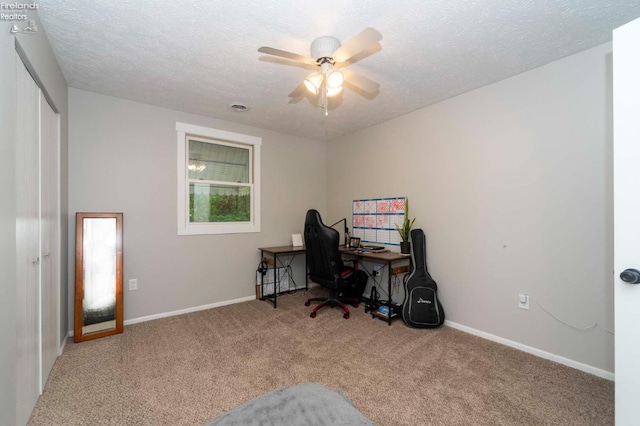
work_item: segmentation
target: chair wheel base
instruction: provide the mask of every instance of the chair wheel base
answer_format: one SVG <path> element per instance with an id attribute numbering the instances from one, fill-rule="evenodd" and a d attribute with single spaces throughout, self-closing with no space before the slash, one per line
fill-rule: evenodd
<path id="1" fill-rule="evenodd" d="M 353 305 L 356 309 L 359 305 L 359 300 L 353 299 L 341 299 L 336 296 L 335 292 L 331 292 L 333 293 L 328 297 L 320 298 L 310 298 L 305 302 L 305 306 L 310 306 L 312 302 L 322 302 L 314 308 L 310 315 L 311 318 L 315 318 L 318 310 L 322 308 L 327 307 L 333 308 L 338 307 L 344 311 L 343 318 L 348 319 L 350 318 L 350 314 L 349 310 L 345 304 L 347 303 Z"/>

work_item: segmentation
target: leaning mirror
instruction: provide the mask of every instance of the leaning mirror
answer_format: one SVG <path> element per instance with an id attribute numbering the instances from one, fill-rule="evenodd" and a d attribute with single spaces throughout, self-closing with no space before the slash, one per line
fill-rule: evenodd
<path id="1" fill-rule="evenodd" d="M 93 339 L 123 332 L 123 254 L 122 247 L 123 213 L 76 213 L 75 295 L 74 342 Z"/>

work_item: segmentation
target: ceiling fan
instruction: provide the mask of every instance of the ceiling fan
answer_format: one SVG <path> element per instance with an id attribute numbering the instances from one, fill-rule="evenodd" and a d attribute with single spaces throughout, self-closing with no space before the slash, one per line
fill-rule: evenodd
<path id="1" fill-rule="evenodd" d="M 379 88 L 379 84 L 367 78 L 353 72 L 345 68 L 357 55 L 373 46 L 382 39 L 382 35 L 376 30 L 369 27 L 364 30 L 343 44 L 334 37 L 324 36 L 315 39 L 311 44 L 310 49 L 311 57 L 301 55 L 265 46 L 258 48 L 259 52 L 288 59 L 305 64 L 318 66 L 319 70 L 307 76 L 302 84 L 301 84 L 288 95 L 292 98 L 298 98 L 304 94 L 305 87 L 312 95 L 320 95 L 320 105 L 328 116 L 327 97 L 335 96 L 343 90 L 343 82 L 347 82 L 365 92 L 374 94 Z"/>

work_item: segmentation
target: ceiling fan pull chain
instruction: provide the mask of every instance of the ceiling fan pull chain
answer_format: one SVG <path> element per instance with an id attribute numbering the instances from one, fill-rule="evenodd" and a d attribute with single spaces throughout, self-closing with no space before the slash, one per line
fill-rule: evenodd
<path id="1" fill-rule="evenodd" d="M 326 78 L 324 78 L 323 80 L 322 93 L 322 100 L 325 112 L 324 116 L 328 116 L 328 108 L 327 89 L 327 85 Z M 326 77 L 326 73 L 325 76 Z"/>

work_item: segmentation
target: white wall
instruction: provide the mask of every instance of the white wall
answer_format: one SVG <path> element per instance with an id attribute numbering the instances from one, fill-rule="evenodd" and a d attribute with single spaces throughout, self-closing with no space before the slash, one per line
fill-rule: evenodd
<path id="1" fill-rule="evenodd" d="M 36 34 L 13 36 L 5 32 L 0 37 L 0 132 L 0 193 L 2 197 L 0 204 L 0 269 L 2 276 L 0 283 L 0 350 L 0 413 L 5 424 L 16 424 L 16 378 L 15 374 L 16 358 L 16 314 L 15 307 L 17 299 L 16 290 L 16 216 L 15 121 L 16 88 L 15 69 L 15 43 L 17 39 L 38 77 L 43 83 L 54 102 L 61 115 L 61 155 L 63 159 L 61 167 L 61 198 L 63 219 L 62 240 L 66 249 L 66 202 L 67 198 L 66 177 L 67 119 L 67 86 L 51 50 L 44 28 L 40 27 Z M 61 272 L 63 281 L 61 285 L 65 293 L 61 303 L 62 320 L 61 329 L 65 331 L 60 337 L 66 336 L 66 287 L 63 283 L 67 280 L 66 250 L 61 253 L 63 265 Z M 35 12 L 28 11 L 29 17 L 37 19 Z M 8 30 L 9 21 L 1 21 L 7 25 L 3 32 Z"/>
<path id="2" fill-rule="evenodd" d="M 128 320 L 255 295 L 255 270 L 259 261 L 259 247 L 291 244 L 291 233 L 302 233 L 305 211 L 311 207 L 325 211 L 326 169 L 326 146 L 324 142 L 313 141 L 256 128 L 147 105 L 75 89 L 69 89 L 70 114 L 69 163 L 69 204 L 71 232 L 69 250 L 74 249 L 74 212 L 104 211 L 124 213 L 124 318 Z M 262 137 L 262 200 L 261 233 L 191 236 L 177 236 L 176 121 Z M 69 324 L 73 324 L 73 277 L 70 277 L 69 307 L 70 311 Z M 127 280 L 138 278 L 138 291 L 128 291 Z M 298 279 L 302 284 L 304 276 L 300 267 Z M 73 270 L 74 259 L 69 258 L 69 269 Z M 258 110 L 250 110 L 250 114 L 260 114 Z"/>
<path id="3" fill-rule="evenodd" d="M 350 216 L 352 199 L 408 195 L 417 227 L 424 229 L 427 237 L 428 267 L 437 282 L 448 320 L 611 372 L 613 368 L 613 336 L 601 330 L 577 331 L 558 322 L 533 303 L 530 311 L 518 309 L 518 293 L 526 293 L 563 320 L 585 326 L 598 322 L 613 331 L 612 246 L 612 131 L 611 44 L 606 44 L 381 124 L 334 141 L 328 144 L 328 214 L 333 217 Z M 375 168 L 377 175 L 361 172 Z M 350 166 L 358 163 L 359 171 Z"/>

